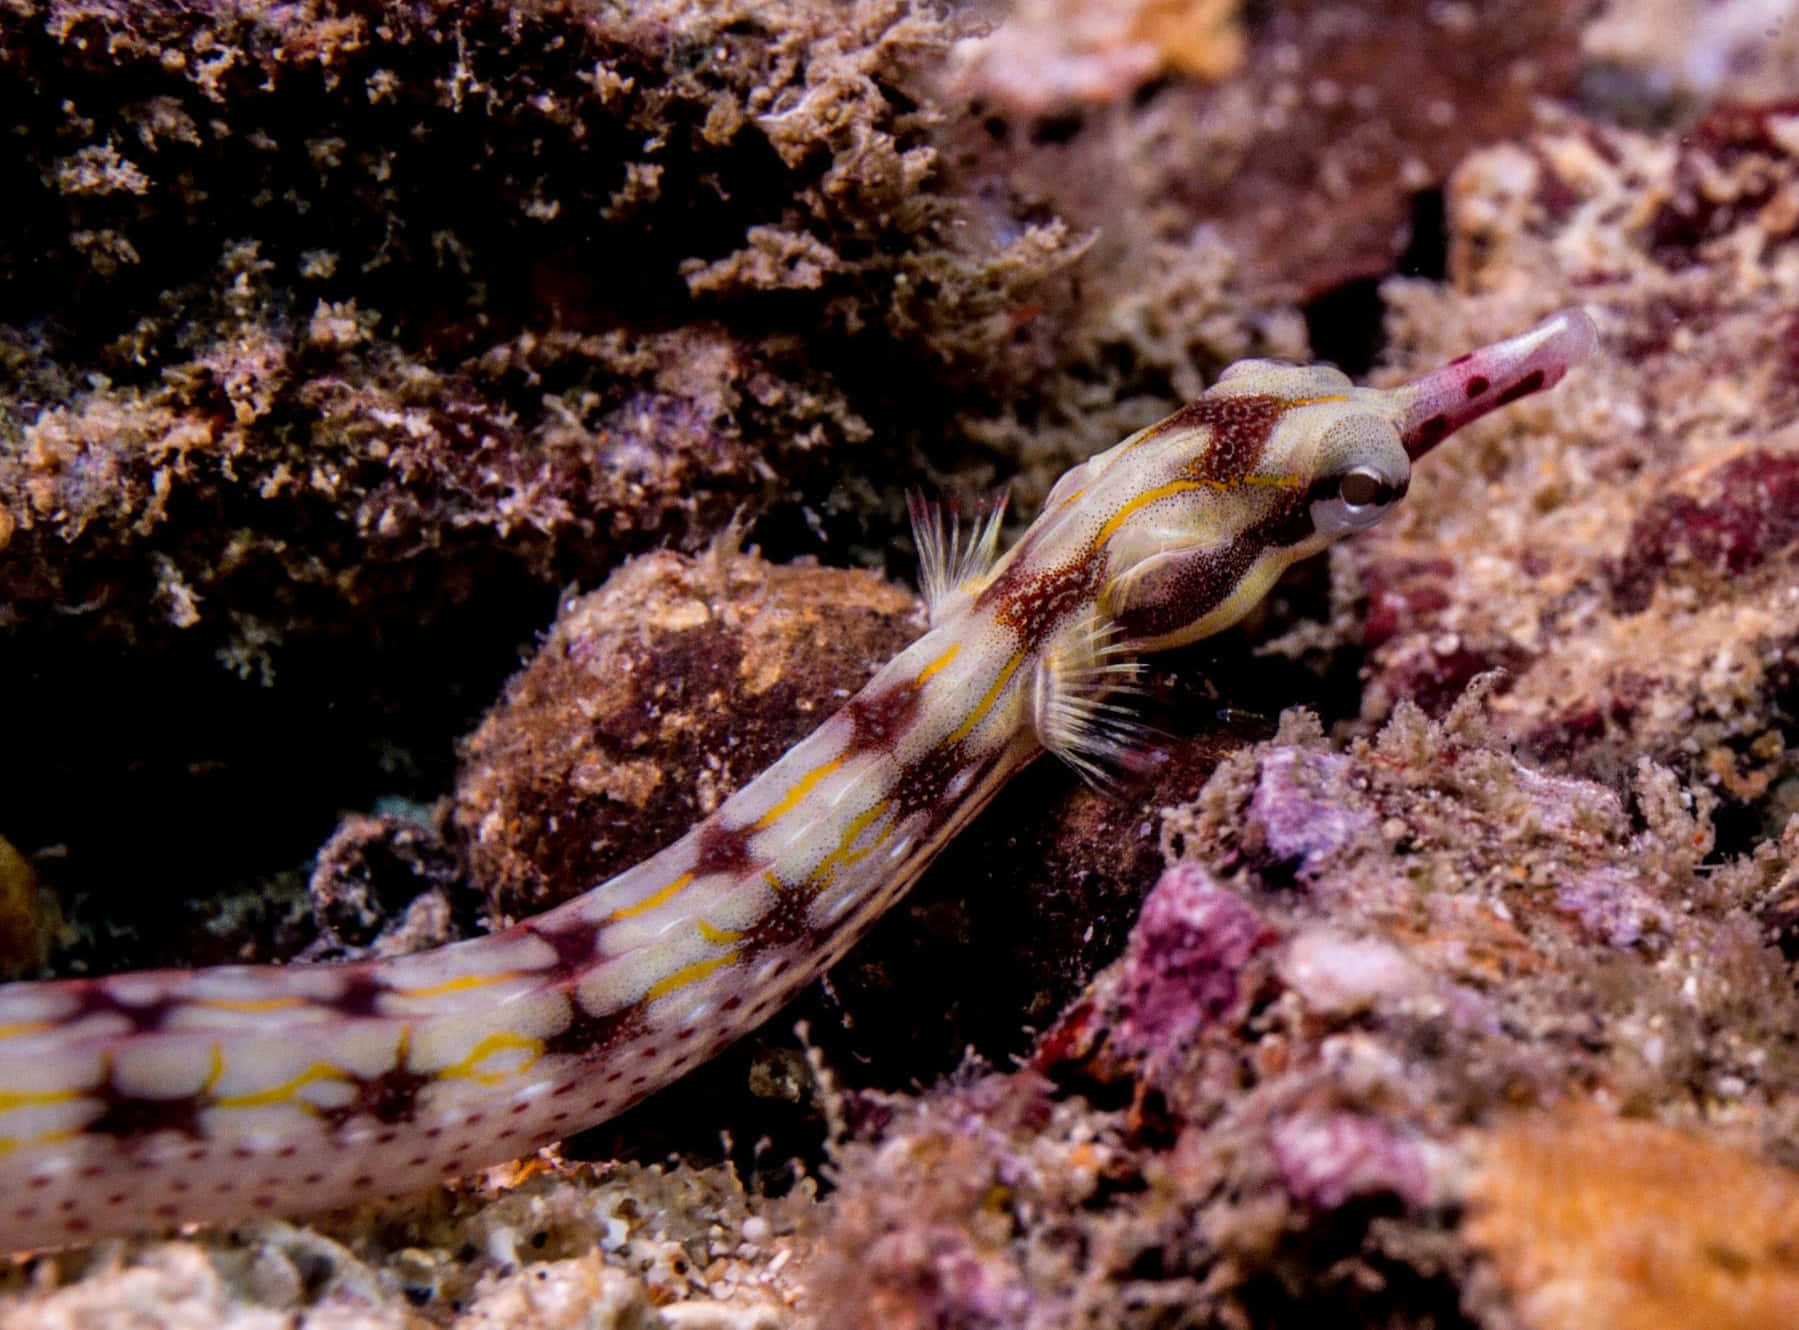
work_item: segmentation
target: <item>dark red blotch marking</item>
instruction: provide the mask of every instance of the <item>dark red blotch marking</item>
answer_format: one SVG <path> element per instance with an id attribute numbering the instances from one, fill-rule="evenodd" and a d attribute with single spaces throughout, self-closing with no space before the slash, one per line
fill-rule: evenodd
<path id="1" fill-rule="evenodd" d="M 1496 407 L 1505 405 L 1539 391 L 1547 380 L 1544 370 L 1538 369 L 1530 372 L 1514 384 L 1502 390 L 1496 397 L 1493 404 Z"/>
<path id="2" fill-rule="evenodd" d="M 915 681 L 907 681 L 873 694 L 859 694 L 844 708 L 851 725 L 850 752 L 890 751 L 916 716 L 921 701 L 922 691 Z"/>
<path id="3" fill-rule="evenodd" d="M 544 1040 L 544 1055 L 549 1056 L 566 1056 L 592 1061 L 602 1057 L 612 1050 L 639 1037 L 648 1030 L 646 1014 L 643 1004 L 633 1004 L 598 1015 L 587 1012 L 571 989 L 566 994 L 571 1010 L 571 1021 L 565 1028 Z"/>
<path id="4" fill-rule="evenodd" d="M 1183 473 L 1193 479 L 1226 483 L 1234 482 L 1254 471 L 1276 422 L 1292 407 L 1287 400 L 1263 394 L 1202 397 L 1182 408 L 1153 429 L 1152 438 L 1184 429 L 1209 429 L 1210 438 Z"/>
<path id="5" fill-rule="evenodd" d="M 1094 596 L 1101 571 L 1101 560 L 1085 556 L 1072 563 L 1046 570 L 1032 571 L 1026 559 L 1015 560 L 983 594 L 981 599 L 990 605 L 998 622 L 1017 633 L 1024 648 L 1034 648 L 1064 619 Z"/>
<path id="6" fill-rule="evenodd" d="M 752 868 L 753 858 L 750 847 L 751 833 L 747 828 L 727 827 L 715 818 L 701 824 L 698 833 L 698 847 L 693 870 L 696 877 L 719 875 L 739 877 L 747 874 Z"/>
<path id="7" fill-rule="evenodd" d="M 198 1140 L 204 1137 L 199 1117 L 211 1104 L 210 1096 L 187 1095 L 164 1098 L 144 1098 L 120 1092 L 109 1081 L 91 1093 L 103 1103 L 102 1113 L 82 1127 L 83 1133 L 110 1137 L 127 1141 L 146 1138 L 157 1133 L 170 1131 Z"/>
<path id="8" fill-rule="evenodd" d="M 1450 434 L 1451 424 L 1447 415 L 1437 414 L 1423 421 L 1416 429 L 1415 436 L 1419 444 L 1426 448 L 1433 446 Z"/>
<path id="9" fill-rule="evenodd" d="M 1128 637 L 1155 638 L 1178 632 L 1220 607 L 1264 551 L 1297 545 L 1315 532 L 1308 505 L 1316 498 L 1335 491 L 1335 478 L 1321 478 L 1317 494 L 1287 495 L 1275 509 L 1245 531 L 1240 538 L 1218 545 L 1203 546 L 1164 562 L 1149 574 L 1133 580 L 1129 601 L 1116 606 L 1115 618 Z"/>
<path id="10" fill-rule="evenodd" d="M 800 886 L 776 894 L 773 902 L 746 932 L 739 944 L 740 954 L 746 964 L 770 952 L 785 950 L 810 935 L 813 930 L 808 921 L 810 894 Z"/>
<path id="11" fill-rule="evenodd" d="M 78 1006 L 63 1020 L 70 1025 L 95 1014 L 111 1014 L 120 1016 L 130 1023 L 132 1033 L 153 1033 L 162 1029 L 171 1011 L 181 1005 L 183 999 L 174 995 L 164 995 L 142 1003 L 131 1003 L 124 1001 L 110 991 L 106 980 L 68 980 L 65 987 L 73 991 L 78 1000 Z"/>
<path id="12" fill-rule="evenodd" d="M 556 955 L 556 970 L 565 974 L 590 966 L 598 956 L 600 927 L 597 923 L 578 917 L 567 917 L 551 922 L 526 921 L 522 926 L 529 934 L 550 945 Z"/>
<path id="13" fill-rule="evenodd" d="M 431 1075 L 415 1072 L 401 1064 L 370 1078 L 352 1077 L 357 1092 L 347 1104 L 319 1111 L 335 1129 L 356 1116 L 368 1116 L 387 1124 L 405 1123 L 414 1117 L 418 1092 L 434 1079 Z"/>

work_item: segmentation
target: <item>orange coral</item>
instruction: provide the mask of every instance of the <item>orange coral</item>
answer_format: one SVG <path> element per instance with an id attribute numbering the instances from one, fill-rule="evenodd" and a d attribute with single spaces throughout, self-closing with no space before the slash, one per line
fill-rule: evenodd
<path id="1" fill-rule="evenodd" d="M 1538 1118 L 1478 1137 L 1466 1236 L 1490 1255 L 1526 1324 L 1537 1330 L 1580 1330 L 1601 1325 L 1616 1330 L 1730 1330 L 1799 1325 L 1799 1176 L 1749 1155 L 1656 1123 L 1614 1120 L 1585 1111 L 1560 1118 Z"/>

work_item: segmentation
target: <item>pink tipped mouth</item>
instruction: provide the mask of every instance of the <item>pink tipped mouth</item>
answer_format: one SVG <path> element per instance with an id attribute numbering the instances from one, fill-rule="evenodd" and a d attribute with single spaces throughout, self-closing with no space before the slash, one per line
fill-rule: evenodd
<path id="1" fill-rule="evenodd" d="M 1556 313 L 1529 331 L 1472 352 L 1399 390 L 1408 400 L 1401 433 L 1408 455 L 1415 461 L 1460 428 L 1499 407 L 1557 384 L 1570 368 L 1588 357 L 1597 346 L 1597 333 L 1591 318 L 1577 306 Z"/>

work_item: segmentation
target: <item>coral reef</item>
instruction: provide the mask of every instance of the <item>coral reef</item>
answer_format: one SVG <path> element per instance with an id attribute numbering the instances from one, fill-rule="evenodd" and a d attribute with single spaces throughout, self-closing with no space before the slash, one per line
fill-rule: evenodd
<path id="1" fill-rule="evenodd" d="M 1455 1238 L 1454 1208 L 1472 1197 L 1474 1247 L 1507 1249 L 1501 1272 L 1529 1306 L 1544 1262 L 1598 1270 L 1623 1237 L 1574 1208 L 1554 1235 L 1532 1233 L 1529 1185 L 1480 1152 L 1511 1137 L 1462 1131 L 1509 1106 L 1537 1103 L 1558 1114 L 1565 1095 L 1696 1125 L 1701 1103 L 1764 1153 L 1786 1156 L 1796 1107 L 1791 1026 L 1799 1011 L 1784 959 L 1765 943 L 1747 907 L 1779 872 L 1772 853 L 1722 865 L 1704 863 L 1711 834 L 1665 770 L 1644 766 L 1630 802 L 1604 786 L 1533 771 L 1496 744 L 1475 701 L 1440 725 L 1405 703 L 1378 737 L 1338 750 L 1299 712 L 1274 740 L 1227 759 L 1194 803 L 1167 813 L 1164 836 L 1174 862 L 1151 893 L 1125 953 L 1042 1039 L 1029 1069 L 933 1093 L 845 1151 L 820 1229 L 820 1324 L 847 1323 L 857 1305 L 885 1306 L 896 1325 L 1156 1325 L 1174 1304 L 1202 1323 L 1279 1324 L 1328 1312 L 1356 1324 L 1441 1324 L 1474 1307 L 1473 1257 Z M 1610 871 L 1618 892 L 1658 903 L 1630 935 L 1611 914 L 1571 906 L 1564 888 Z M 1744 1186 L 1791 1191 L 1782 1168 L 1744 1161 Z M 1716 1218 L 1697 1216 L 1667 1238 L 1699 1253 Z"/>
<path id="2" fill-rule="evenodd" d="M 111 1246 L 0 1269 L 6 1325 L 143 1324 L 1090 1327 L 1339 1323 L 1525 1330 L 1792 1321 L 1799 823 L 1794 731 L 1799 480 L 1799 113 L 1793 95 L 1793 38 L 1759 1 L 1461 5 L 1146 3 L 1111 8 L 1046 0 L 991 14 L 906 0 L 249 6 L 20 0 L 0 7 L 0 98 L 18 126 L 0 235 L 0 682 L 13 700 L 1 809 L 0 934 L 15 972 L 167 964 L 388 954 L 453 938 L 568 896 L 668 839 L 809 728 L 918 626 L 913 597 L 875 575 L 808 563 L 903 566 L 900 488 L 919 477 L 970 494 L 1006 482 L 1026 516 L 1061 467 L 1157 416 L 1237 356 L 1321 354 L 1398 378 L 1577 301 L 1600 323 L 1603 353 L 1555 392 L 1482 423 L 1421 466 L 1397 519 L 1288 582 L 1247 630 L 1155 668 L 1150 709 L 1169 729 L 1140 782 L 1108 801 L 1046 763 L 1026 773 L 828 982 L 710 1068 L 583 1140 L 448 1191 L 315 1220 Z M 1049 42 L 1059 76 L 1021 81 L 1017 61 Z"/>

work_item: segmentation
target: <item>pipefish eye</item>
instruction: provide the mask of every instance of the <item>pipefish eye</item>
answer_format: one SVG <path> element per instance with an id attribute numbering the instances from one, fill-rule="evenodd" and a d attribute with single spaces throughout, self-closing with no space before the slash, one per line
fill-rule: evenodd
<path id="1" fill-rule="evenodd" d="M 1348 508 L 1362 508 L 1388 505 L 1398 497 L 1397 488 L 1382 475 L 1371 468 L 1359 467 L 1339 477 L 1338 496 Z"/>
<path id="2" fill-rule="evenodd" d="M 1307 496 L 1310 514 L 1315 530 L 1328 539 L 1363 530 L 1377 523 L 1406 493 L 1412 468 L 1392 421 L 1359 410 L 1344 415 L 1323 431 L 1311 459 L 1312 477 Z"/>
<path id="3" fill-rule="evenodd" d="M 1316 531 L 1333 536 L 1363 530 L 1376 524 L 1405 495 L 1410 475 L 1395 475 L 1379 466 L 1364 464 L 1321 477 L 1313 487 L 1313 499 L 1310 505 L 1313 523 Z"/>

